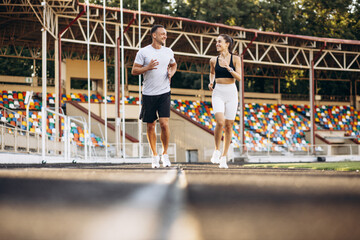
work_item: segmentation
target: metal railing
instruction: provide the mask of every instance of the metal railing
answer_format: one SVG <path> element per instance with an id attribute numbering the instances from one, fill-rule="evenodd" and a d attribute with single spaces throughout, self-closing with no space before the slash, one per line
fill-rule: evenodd
<path id="1" fill-rule="evenodd" d="M 350 96 L 334 95 L 321 95 L 321 101 L 340 102 L 350 102 Z M 281 95 L 281 99 L 284 100 L 290 100 L 305 101 L 309 101 L 309 95 L 305 94 L 292 94 L 282 93 Z"/>
<path id="2" fill-rule="evenodd" d="M 42 148 L 41 139 L 41 134 L 32 132 L 15 127 L 8 127 L 0 124 L 0 151 L 3 152 L 26 153 L 32 153 L 37 154 L 41 153 Z M 64 152 L 64 146 L 63 142 L 59 138 L 47 135 L 46 137 L 45 146 L 47 155 L 58 156 L 63 156 Z"/>
<path id="3" fill-rule="evenodd" d="M 140 145 L 139 143 L 125 143 L 125 153 L 126 159 L 130 158 L 135 159 L 140 158 L 140 153 L 139 149 Z M 123 150 L 121 149 L 122 145 L 120 142 L 119 145 L 113 144 L 108 144 L 108 158 L 121 158 L 122 156 Z M 152 152 L 148 143 L 147 142 L 141 144 L 141 158 L 151 158 L 152 156 Z M 177 161 L 176 156 L 176 144 L 174 143 L 169 143 L 168 152 L 169 158 L 172 162 L 176 162 Z M 92 157 L 97 158 L 104 158 L 105 156 L 105 148 L 103 147 L 95 147 L 97 148 L 92 148 Z M 157 144 L 157 150 L 160 155 L 162 150 L 162 146 L 161 144 Z M 117 156 L 117 151 L 116 151 L 117 147 L 119 149 L 118 154 Z"/>
<path id="4" fill-rule="evenodd" d="M 94 159 L 105 159 L 105 147 L 94 147 L 91 141 L 86 141 L 86 144 L 80 145 L 68 137 L 64 137 L 60 138 L 52 136 L 46 135 L 45 147 L 46 151 L 46 156 L 53 156 L 62 157 L 70 162 L 74 160 L 86 159 L 88 149 L 86 146 L 90 146 L 91 152 L 91 157 L 88 157 L 89 160 Z M 4 125 L 0 125 L 0 152 L 37 154 L 40 154 L 42 150 L 41 133 L 35 133 L 15 127 L 8 127 Z M 140 158 L 139 151 L 140 143 L 125 143 L 125 154 L 126 158 Z M 116 149 L 116 144 L 108 143 L 108 158 L 122 158 L 122 143 L 118 147 L 120 150 L 118 155 Z M 146 142 L 141 144 L 141 158 L 152 158 L 152 153 L 149 144 Z M 176 162 L 176 143 L 169 143 L 168 154 L 171 161 Z M 162 145 L 157 143 L 157 150 L 160 154 L 162 150 Z M 76 121 L 73 119 L 69 119 L 69 121 Z"/>
<path id="5" fill-rule="evenodd" d="M 299 147 L 291 146 L 282 146 L 280 145 L 273 149 L 269 148 L 265 149 L 266 148 L 255 151 L 247 146 L 233 147 L 230 149 L 235 157 L 238 156 L 299 156 L 308 156 L 313 155 L 318 156 L 316 155 L 327 156 L 336 156 L 349 155 L 351 156 L 356 155 L 360 155 L 360 145 L 350 144 L 335 144 L 333 145 L 304 145 Z"/>
<path id="6" fill-rule="evenodd" d="M 350 102 L 350 96 L 346 96 L 334 95 L 321 95 L 321 101 L 325 101 L 342 102 Z"/>
<path id="7" fill-rule="evenodd" d="M 245 144 L 239 147 L 231 144 L 227 156 L 229 161 L 236 158 L 251 157 L 290 157 L 323 156 L 327 157 L 334 156 L 360 156 L 360 145 L 352 144 L 336 144 L 332 145 L 306 145 L 299 147 L 278 146 L 272 149 L 270 148 L 260 148 L 256 149 L 248 147 Z M 204 157 L 204 161 L 210 161 L 214 149 L 207 148 L 203 149 Z"/>
<path id="8" fill-rule="evenodd" d="M 47 86 L 50 87 L 54 87 L 55 85 L 55 78 L 47 78 L 49 77 L 46 78 L 47 82 Z M 37 79 L 37 84 L 38 86 L 42 86 L 42 79 L 43 78 L 39 77 Z"/>
<path id="9" fill-rule="evenodd" d="M 309 95 L 303 94 L 290 94 L 282 93 L 281 95 L 281 99 L 284 100 L 292 100 L 305 101 L 309 101 Z"/>

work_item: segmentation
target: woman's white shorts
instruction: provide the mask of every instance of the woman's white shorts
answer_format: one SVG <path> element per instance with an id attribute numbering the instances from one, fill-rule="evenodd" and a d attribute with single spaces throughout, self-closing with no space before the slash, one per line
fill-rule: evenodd
<path id="1" fill-rule="evenodd" d="M 214 114 L 219 112 L 224 113 L 225 119 L 230 120 L 235 120 L 236 115 L 238 107 L 238 92 L 235 83 L 233 84 L 216 84 L 212 94 L 212 105 Z"/>

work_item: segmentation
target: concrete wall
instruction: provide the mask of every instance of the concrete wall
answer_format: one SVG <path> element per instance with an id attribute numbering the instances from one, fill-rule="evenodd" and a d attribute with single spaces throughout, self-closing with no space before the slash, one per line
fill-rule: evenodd
<path id="1" fill-rule="evenodd" d="M 66 65 L 66 76 L 65 76 L 61 78 L 65 78 L 65 87 L 66 93 L 76 92 L 77 93 L 82 91 L 76 90 L 71 90 L 71 78 L 80 78 L 87 79 L 87 61 L 83 60 L 75 60 L 67 59 L 64 61 Z M 104 70 L 104 63 L 99 61 L 91 61 L 90 64 L 90 78 L 93 79 L 97 79 L 98 81 L 97 85 L 98 87 L 97 92 L 101 94 L 102 96 L 103 92 L 103 88 Z M 87 89 L 86 92 L 87 94 Z"/>
<path id="2" fill-rule="evenodd" d="M 12 76 L 0 75 L 0 82 L 3 83 L 8 83 L 6 82 L 13 83 L 18 83 L 19 85 L 24 84 L 33 86 L 37 86 L 38 77 L 32 77 L 16 76 Z M 27 82 L 27 79 L 29 79 L 33 82 Z"/>
<path id="3" fill-rule="evenodd" d="M 139 115 L 139 106 L 137 105 L 125 105 L 126 119 L 138 119 Z M 105 104 L 93 103 L 91 103 L 91 111 L 102 118 L 105 119 Z M 111 119 L 115 119 L 116 117 L 116 111 L 115 104 L 111 103 L 107 103 L 107 117 Z M 87 109 L 88 107 L 88 103 L 79 103 L 79 105 L 80 105 Z"/>
<path id="4" fill-rule="evenodd" d="M 356 96 L 356 101 L 355 99 L 356 103 L 355 101 L 355 106 L 353 106 L 357 109 L 360 109 L 360 96 Z"/>
<path id="5" fill-rule="evenodd" d="M 205 157 L 205 150 L 214 150 L 214 136 L 208 132 L 192 123 L 179 115 L 172 111 L 170 118 L 170 127 L 171 133 L 170 138 L 170 142 L 175 142 L 177 149 L 177 160 L 180 162 L 186 162 L 186 150 L 198 150 L 198 157 L 199 161 L 210 161 L 210 158 Z"/>
<path id="6" fill-rule="evenodd" d="M 317 130 L 316 133 L 315 141 L 315 145 L 320 145 L 323 147 L 326 154 L 324 154 L 328 156 L 339 155 L 358 155 L 359 153 L 359 149 L 360 145 L 359 145 L 355 143 L 350 139 L 343 139 L 345 131 L 337 131 L 321 130 Z M 305 133 L 305 136 L 306 140 L 310 142 L 310 131 Z M 325 137 L 340 137 L 338 138 L 327 138 Z"/>
<path id="7" fill-rule="evenodd" d="M 4 84 L 0 84 L 0 91 L 6 90 L 7 91 L 33 91 L 35 93 L 42 92 L 42 87 L 35 87 L 23 85 L 14 85 Z M 55 93 L 55 88 L 53 87 L 47 87 L 47 92 L 50 93 Z"/>
<path id="8" fill-rule="evenodd" d="M 316 131 L 316 134 L 322 138 L 326 140 L 326 142 L 330 143 L 331 144 L 344 144 L 345 142 L 344 135 L 345 137 L 345 131 L 334 131 L 323 130 L 319 131 Z"/>

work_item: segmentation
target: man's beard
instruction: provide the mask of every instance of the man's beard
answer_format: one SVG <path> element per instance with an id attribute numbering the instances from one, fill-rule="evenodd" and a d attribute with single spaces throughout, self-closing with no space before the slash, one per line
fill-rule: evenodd
<path id="1" fill-rule="evenodd" d="M 162 46 L 166 45 L 163 43 L 165 42 L 163 42 L 160 40 L 155 40 Z"/>

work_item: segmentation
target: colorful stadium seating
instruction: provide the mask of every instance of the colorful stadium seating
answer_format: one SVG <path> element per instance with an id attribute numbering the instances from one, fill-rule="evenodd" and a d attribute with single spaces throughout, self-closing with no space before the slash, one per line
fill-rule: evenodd
<path id="1" fill-rule="evenodd" d="M 279 150 L 279 146 L 287 148 L 296 151 L 305 151 L 309 144 L 305 139 L 305 132 L 309 130 L 310 122 L 309 121 L 310 113 L 309 106 L 305 105 L 301 105 L 245 104 L 244 114 L 245 126 L 245 144 L 248 149 L 252 151 L 266 151 L 269 147 L 274 151 Z M 353 107 L 347 106 L 316 106 L 316 110 L 315 121 L 318 129 L 339 130 L 345 131 L 346 135 L 356 138 L 354 141 L 360 144 L 360 114 Z M 26 92 L 14 91 L 0 91 L 0 108 L 3 107 L 16 111 L 16 114 L 8 114 L 5 112 L 0 112 L 0 122 L 26 129 L 26 123 L 24 111 L 26 107 L 24 103 Z M 172 107 L 188 117 L 192 120 L 214 131 L 216 124 L 212 111 L 212 107 L 210 102 L 179 100 L 172 100 Z M 41 109 L 42 102 L 41 93 L 35 93 L 29 105 L 31 112 L 29 120 L 29 130 L 33 132 L 39 131 L 41 115 L 37 114 Z M 88 98 L 87 94 L 75 93 L 62 95 L 62 105 L 68 101 L 83 102 L 87 102 Z M 48 125 L 47 134 L 56 136 L 54 117 L 50 113 L 47 120 Z M 239 135 L 239 112 L 234 125 L 233 143 L 236 145 L 240 144 Z M 72 129 L 72 137 L 79 145 L 83 144 L 83 133 L 76 127 Z M 93 94 L 89 97 L 92 103 L 99 103 L 104 102 L 104 98 L 99 94 Z M 131 97 L 125 97 L 125 104 L 131 104 L 135 105 L 139 104 L 139 98 Z M 56 97 L 54 93 L 47 93 L 47 101 L 50 106 L 54 106 Z M 103 141 L 95 135 L 92 139 L 94 145 L 103 146 Z M 111 95 L 106 97 L 107 103 L 115 103 L 115 96 Z"/>
<path id="2" fill-rule="evenodd" d="M 17 127 L 23 130 L 28 130 L 32 133 L 41 133 L 42 116 L 40 111 L 30 111 L 29 114 L 28 125 L 27 127 L 26 111 L 17 111 L 7 110 L 3 108 L 0 108 L 0 124 L 4 124 L 8 126 Z M 84 146 L 85 141 L 84 134 L 84 130 L 79 126 L 74 123 L 71 123 L 71 132 L 70 136 L 73 142 L 80 146 Z M 52 113 L 48 113 L 46 122 L 47 122 L 46 132 L 50 140 L 54 140 L 57 135 L 55 125 L 55 118 Z M 104 146 L 104 142 L 101 138 L 96 136 L 93 133 L 91 136 L 91 140 L 94 146 Z M 61 118 L 61 130 L 64 131 L 64 120 L 65 119 Z"/>
<path id="3" fill-rule="evenodd" d="M 26 107 L 24 103 L 26 92 L 14 91 L 0 91 L 0 107 L 5 107 L 11 109 L 25 109 Z M 88 98 L 87 94 L 75 93 L 69 94 L 62 94 L 61 103 L 65 105 L 67 101 L 83 102 L 87 102 Z M 33 110 L 40 110 L 42 103 L 41 93 L 34 93 L 29 108 Z M 92 94 L 90 98 L 92 103 L 100 103 L 104 101 L 104 97 L 99 94 Z M 139 98 L 135 97 L 127 96 L 125 99 L 125 104 L 135 104 L 133 105 L 139 104 Z M 55 93 L 47 93 L 47 102 L 50 106 L 54 106 L 56 97 Z M 115 96 L 111 95 L 107 96 L 107 103 L 115 103 Z"/>
<path id="4" fill-rule="evenodd" d="M 356 143 L 360 143 L 360 115 L 358 111 L 354 110 L 354 108 L 349 106 L 327 106 L 321 105 L 323 106 L 315 106 L 315 112 L 316 110 L 315 118 L 315 122 L 319 125 L 318 129 L 323 129 L 335 131 L 345 131 L 345 136 L 353 136 Z M 292 105 L 292 108 L 305 116 L 310 117 L 310 107 L 307 105 Z"/>
<path id="5" fill-rule="evenodd" d="M 267 151 L 270 146 L 272 151 L 281 151 L 279 146 L 287 148 L 293 151 L 306 151 L 309 144 L 305 139 L 305 135 L 304 131 L 309 131 L 309 121 L 304 117 L 292 110 L 287 105 L 274 105 L 266 104 L 262 105 L 256 104 L 246 104 L 244 109 L 245 131 L 245 144 L 248 149 L 252 151 Z M 175 100 L 171 102 L 175 109 L 188 117 L 192 120 L 201 124 L 207 127 L 211 130 L 215 129 L 216 123 L 212 114 L 211 102 L 187 101 Z M 234 132 L 233 143 L 236 145 L 240 145 L 239 120 L 239 111 L 234 124 Z M 270 129 L 270 136 L 267 134 Z"/>
<path id="6" fill-rule="evenodd" d="M 285 105 L 275 105 L 265 104 L 261 105 L 257 104 L 245 104 L 245 126 L 258 133 L 265 135 L 267 135 L 270 129 L 270 138 L 273 143 L 280 145 L 295 151 L 301 150 L 306 152 L 306 147 L 308 144 L 305 139 L 305 135 L 304 131 L 308 131 L 310 125 L 308 120 Z"/>
<path id="7" fill-rule="evenodd" d="M 0 123 L 15 127 L 18 127 L 24 130 L 27 130 L 26 112 L 24 111 L 26 107 L 24 103 L 26 92 L 14 91 L 0 91 L 0 109 L 4 107 L 11 110 L 17 111 L 19 113 L 9 113 L 5 110 L 0 110 Z M 31 132 L 41 133 L 40 126 L 41 128 L 41 113 L 40 113 L 42 102 L 41 93 L 34 93 L 32 99 L 29 104 L 30 114 L 28 130 Z M 84 143 L 84 134 L 80 127 L 76 126 L 77 127 L 71 126 L 71 139 L 81 147 Z M 88 98 L 87 94 L 75 93 L 66 95 L 62 94 L 62 104 L 66 103 L 66 101 L 87 102 Z M 55 120 L 53 115 L 49 113 L 47 119 L 47 134 L 52 140 L 56 135 Z M 94 146 L 104 146 L 104 142 L 99 136 L 92 135 L 91 140 Z M 47 102 L 50 107 L 54 106 L 56 95 L 53 93 L 47 93 Z M 90 98 L 92 103 L 99 103 L 103 102 L 103 97 L 99 94 L 92 94 Z M 139 98 L 131 97 L 125 97 L 125 104 L 139 104 Z M 115 103 L 115 96 L 111 95 L 107 97 L 107 103 Z M 61 129 L 64 130 L 64 123 L 62 118 Z"/>
<path id="8" fill-rule="evenodd" d="M 212 111 L 212 107 L 210 102 L 191 101 L 173 100 L 172 105 L 175 109 L 188 117 L 192 120 L 199 123 L 213 131 L 215 130 L 216 123 Z M 251 131 L 247 130 L 245 132 L 245 143 L 247 148 L 252 151 L 261 151 L 267 149 L 268 145 L 267 146 L 267 141 L 264 137 Z M 239 131 L 240 127 L 238 122 L 235 122 L 234 125 L 232 142 L 237 146 L 240 144 L 239 137 L 240 136 Z M 237 121 L 239 120 L 239 117 L 237 115 Z"/>
<path id="9" fill-rule="evenodd" d="M 67 101 L 86 102 L 87 102 L 88 98 L 86 94 L 81 94 L 74 93 L 66 95 L 64 93 L 62 96 L 62 104 L 63 104 Z M 104 97 L 98 94 L 92 94 L 90 99 L 92 103 L 99 103 L 104 102 Z M 126 97 L 125 102 L 125 104 L 139 104 L 139 98 L 131 97 Z M 111 95 L 110 95 L 108 96 L 107 97 L 107 102 L 110 103 L 115 103 L 115 96 Z"/>

